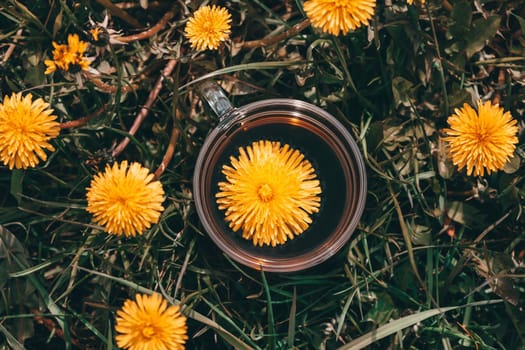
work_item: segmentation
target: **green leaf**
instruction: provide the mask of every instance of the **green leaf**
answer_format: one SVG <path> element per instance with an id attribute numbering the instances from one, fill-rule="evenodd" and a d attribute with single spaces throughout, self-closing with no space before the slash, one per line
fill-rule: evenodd
<path id="1" fill-rule="evenodd" d="M 466 1 L 460 1 L 454 5 L 451 15 L 450 20 L 450 24 L 448 30 L 448 34 L 453 38 L 459 39 L 463 39 L 464 35 L 468 33 L 471 25 L 472 17 L 472 9 L 470 3 Z"/>
<path id="2" fill-rule="evenodd" d="M 522 35 L 523 36 L 525 36 L 525 19 L 513 13 L 511 13 L 518 21 L 521 29 Z"/>
<path id="3" fill-rule="evenodd" d="M 16 236 L 2 226 L 0 226 L 0 259 L 6 259 L 9 261 L 13 253 L 19 255 L 19 259 L 25 264 L 29 264 L 28 263 L 24 255 L 24 250 L 23 246 L 16 237 Z"/>
<path id="4" fill-rule="evenodd" d="M 467 40 L 466 44 L 465 53 L 468 58 L 472 57 L 475 53 L 481 50 L 486 45 L 487 41 L 491 40 L 496 34 L 499 28 L 501 20 L 501 16 L 494 15 L 487 18 L 480 18 L 474 21 L 472 27 L 471 31 L 467 35 L 466 40 Z"/>
<path id="5" fill-rule="evenodd" d="M 412 222 L 407 223 L 407 225 L 411 234 L 411 239 L 413 244 L 416 245 L 426 245 L 430 244 L 431 240 L 432 232 L 430 228 L 426 226 L 418 224 L 412 221 Z"/>
<path id="6" fill-rule="evenodd" d="M 10 273 L 20 269 L 19 263 L 28 266 L 27 252 L 22 244 L 13 233 L 1 226 L 0 227 L 0 290 L 2 294 L 2 298 L 0 302 L 0 314 L 12 315 L 13 319 L 6 321 L 4 324 L 6 328 L 14 338 L 23 343 L 24 340 L 34 335 L 33 323 L 32 319 L 9 314 L 15 310 L 19 310 L 17 312 L 25 311 L 37 307 L 37 302 L 34 288 L 27 279 L 17 279 L 11 278 Z M 9 341 L 9 336 L 4 331 L 0 329 L 6 336 Z"/>
<path id="7" fill-rule="evenodd" d="M 470 204 L 459 201 L 453 201 L 449 203 L 447 213 L 448 217 L 452 220 L 468 227 L 473 227 L 479 225 L 480 221 L 480 214 L 479 210 Z"/>
<path id="8" fill-rule="evenodd" d="M 453 86 L 453 91 L 451 91 L 451 93 L 449 97 L 449 104 L 451 111 L 455 108 L 459 108 L 463 107 L 464 104 L 467 103 L 471 102 L 472 98 L 472 97 L 468 90 L 460 88 L 457 86 Z"/>
<path id="9" fill-rule="evenodd" d="M 63 17 L 63 8 L 61 8 L 58 14 L 55 18 L 55 20 L 53 26 L 53 32 L 52 30 L 53 37 L 55 37 L 62 27 Z"/>
<path id="10" fill-rule="evenodd" d="M 402 77 L 398 76 L 392 79 L 392 91 L 395 105 L 397 106 L 401 105 L 410 106 L 411 102 L 412 90 L 414 87 L 412 83 L 408 80 Z"/>
<path id="11" fill-rule="evenodd" d="M 66 348 L 71 347 L 67 342 L 69 338 L 69 329 L 64 317 L 64 311 L 55 302 L 51 297 L 48 292 L 38 278 L 33 273 L 26 276 L 28 282 L 25 282 L 20 288 L 24 288 L 16 291 L 18 297 L 24 299 L 26 304 L 28 299 L 28 293 L 33 294 L 33 287 L 39 293 L 48 310 L 55 318 L 58 324 L 64 332 L 64 336 L 66 341 Z M 13 263 L 12 268 L 16 268 L 16 271 L 29 269 L 31 266 L 26 258 L 24 249 L 22 245 L 13 234 L 2 226 L 0 226 L 0 242 L 4 246 L 0 248 L 0 257 L 8 257 Z"/>
<path id="12" fill-rule="evenodd" d="M 382 325 L 387 323 L 392 317 L 396 310 L 396 308 L 389 294 L 385 293 L 379 293 L 376 300 L 375 304 L 368 312 L 364 317 L 365 321 L 371 322 L 376 325 Z"/>

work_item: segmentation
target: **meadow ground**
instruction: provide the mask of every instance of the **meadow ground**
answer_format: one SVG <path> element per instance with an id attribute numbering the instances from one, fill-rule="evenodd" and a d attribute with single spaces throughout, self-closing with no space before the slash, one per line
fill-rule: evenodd
<path id="1" fill-rule="evenodd" d="M 0 349 L 117 349 L 117 345 L 139 350 L 137 343 L 151 338 L 183 340 L 184 335 L 173 336 L 184 327 L 138 311 L 138 339 L 118 338 L 128 326 L 115 327 L 125 301 L 155 292 L 187 316 L 186 349 L 525 349 L 525 200 L 523 122 L 525 103 L 525 3 L 521 0 L 432 0 L 410 3 L 404 0 L 268 0 L 191 1 L 151 0 L 0 0 L 0 345 Z M 199 151 L 217 121 L 196 90 L 207 78 L 218 82 L 234 107 L 269 98 L 292 98 L 309 102 L 331 113 L 353 137 L 366 166 L 368 184 L 363 215 L 348 242 L 331 259 L 305 270 L 286 273 L 252 269 L 224 254 L 210 238 L 196 212 L 192 180 Z M 223 12 L 198 22 L 196 14 L 205 5 L 218 5 Z M 331 210 L 321 194 L 320 208 L 310 201 L 314 221 Z M 355 16 L 325 23 L 342 5 Z M 318 169 L 321 187 L 333 189 Z"/>

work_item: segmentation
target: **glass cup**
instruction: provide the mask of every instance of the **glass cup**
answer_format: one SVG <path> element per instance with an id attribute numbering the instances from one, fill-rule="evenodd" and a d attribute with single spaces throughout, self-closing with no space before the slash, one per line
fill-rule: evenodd
<path id="1" fill-rule="evenodd" d="M 309 268 L 326 260 L 340 250 L 349 239 L 357 226 L 364 209 L 367 189 L 367 181 L 365 167 L 359 148 L 347 129 L 333 116 L 317 106 L 300 100 L 283 98 L 267 99 L 234 108 L 220 87 L 213 81 L 206 81 L 199 86 L 199 93 L 219 119 L 218 124 L 206 138 L 198 156 L 193 177 L 193 187 L 196 210 L 206 232 L 221 250 L 234 260 L 252 268 L 273 272 L 291 272 Z M 241 230 L 233 232 L 226 221 L 224 211 L 218 209 L 215 196 L 219 191 L 218 183 L 226 179 L 221 171 L 224 164 L 230 164 L 230 156 L 237 157 L 239 147 L 245 147 L 258 140 L 278 141 L 300 151 L 315 169 L 322 188 L 320 211 L 311 216 L 313 221 L 303 233 L 275 247 L 254 245 L 251 240 L 243 239 Z"/>

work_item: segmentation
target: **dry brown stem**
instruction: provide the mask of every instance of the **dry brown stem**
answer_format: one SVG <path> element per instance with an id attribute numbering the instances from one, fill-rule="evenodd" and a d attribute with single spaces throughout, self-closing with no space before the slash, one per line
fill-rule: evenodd
<path id="1" fill-rule="evenodd" d="M 66 341 L 66 336 L 65 338 L 64 330 L 57 325 L 53 319 L 46 317 L 41 314 L 39 310 L 34 309 L 32 312 L 34 315 L 35 322 L 42 325 L 48 329 L 50 333 L 54 334 L 65 341 Z M 82 347 L 80 343 L 76 338 L 70 337 L 67 339 L 70 343 L 78 348 Z"/>
<path id="2" fill-rule="evenodd" d="M 9 59 L 10 57 L 13 53 L 15 48 L 18 41 L 18 37 L 22 34 L 23 30 L 22 28 L 17 31 L 14 40 L 13 38 L 13 43 L 9 44 L 5 54 L 2 60 L 5 64 Z"/>
<path id="3" fill-rule="evenodd" d="M 451 3 L 447 0 L 442 0 L 442 7 L 449 12 L 452 12 L 453 7 Z"/>
<path id="4" fill-rule="evenodd" d="M 150 93 L 146 102 L 137 115 L 133 124 L 129 131 L 129 135 L 135 135 L 140 126 L 143 121 L 147 116 L 151 107 L 156 99 L 161 89 L 164 78 L 172 73 L 177 63 L 177 59 L 171 59 L 167 63 L 158 79 Z M 130 137 L 126 137 L 116 146 L 112 154 L 114 158 L 117 156 L 126 148 L 130 141 Z"/>
<path id="5" fill-rule="evenodd" d="M 91 82 L 99 89 L 104 92 L 111 93 L 115 93 L 119 91 L 119 90 L 124 93 L 125 93 L 129 92 L 138 88 L 138 84 L 132 84 L 120 86 L 116 86 L 110 85 L 104 82 L 98 77 L 92 74 L 83 72 L 84 76 Z"/>
<path id="6" fill-rule="evenodd" d="M 119 3 L 115 3 L 115 7 L 116 6 L 122 9 L 131 9 L 140 7 L 140 4 L 136 2 L 121 2 Z M 158 1 L 151 1 L 149 2 L 148 3 L 148 8 L 159 7 L 161 6 L 161 3 Z"/>
<path id="7" fill-rule="evenodd" d="M 133 35 L 117 37 L 118 40 L 124 42 L 129 42 L 133 41 L 140 40 L 152 37 L 154 35 L 167 25 L 168 22 L 174 17 L 175 13 L 176 5 L 174 5 L 170 10 L 166 12 L 160 20 L 152 27 L 142 32 Z"/>
<path id="8" fill-rule="evenodd" d="M 179 130 L 176 125 L 173 125 L 169 143 L 162 161 L 158 168 L 157 169 L 154 174 L 154 178 L 157 179 L 161 176 L 167 167 L 173 156 L 175 150 L 176 144 L 179 134 Z"/>
<path id="9" fill-rule="evenodd" d="M 498 74 L 498 80 L 497 84 L 496 89 L 493 96 L 492 101 L 493 104 L 497 104 L 499 105 L 501 101 L 501 93 L 499 89 L 504 86 L 505 83 L 506 73 L 504 68 L 500 68 Z"/>
<path id="10" fill-rule="evenodd" d="M 59 127 L 62 129 L 70 129 L 78 127 L 84 125 L 90 121 L 92 119 L 100 115 L 108 106 L 108 104 L 105 104 L 91 114 L 72 121 L 71 121 L 60 123 Z"/>
<path id="11" fill-rule="evenodd" d="M 250 41 L 246 41 L 240 44 L 242 48 L 249 49 L 266 46 L 282 41 L 288 38 L 296 35 L 306 28 L 310 25 L 310 19 L 306 19 L 301 22 L 293 26 L 288 30 L 278 35 L 265 37 L 266 38 Z"/>
<path id="12" fill-rule="evenodd" d="M 97 2 L 107 8 L 110 13 L 120 18 L 135 28 L 139 28 L 143 27 L 141 23 L 137 21 L 134 17 L 131 16 L 126 12 L 114 4 L 109 0 L 97 0 Z"/>

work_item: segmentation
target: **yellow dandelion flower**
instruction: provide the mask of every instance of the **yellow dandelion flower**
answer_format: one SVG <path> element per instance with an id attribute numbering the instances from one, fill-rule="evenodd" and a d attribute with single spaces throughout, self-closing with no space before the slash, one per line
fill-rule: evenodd
<path id="1" fill-rule="evenodd" d="M 192 48 L 199 50 L 212 49 L 217 49 L 222 41 L 229 39 L 230 29 L 231 15 L 225 8 L 214 5 L 212 6 L 204 6 L 198 9 L 190 19 L 185 28 L 185 36 L 189 39 Z"/>
<path id="2" fill-rule="evenodd" d="M 187 339 L 188 339 L 187 332 L 186 317 L 181 314 L 179 305 L 169 305 L 159 294 L 155 293 L 151 295 L 143 294 L 136 294 L 136 301 L 128 299 L 117 313 L 115 329 L 118 334 L 115 337 L 118 347 L 131 350 L 182 350 Z"/>
<path id="3" fill-rule="evenodd" d="M 58 136 L 60 132 L 60 128 L 52 109 L 49 108 L 49 104 L 40 98 L 33 101 L 31 93 L 24 96 L 20 93 L 14 93 L 10 96 L 5 96 L 2 104 L 0 104 L 0 160 L 11 169 L 25 169 L 36 166 L 40 160 L 45 161 L 47 156 L 44 150 L 54 151 L 55 149 L 48 141 Z"/>
<path id="4" fill-rule="evenodd" d="M 88 47 L 88 43 L 80 40 L 77 34 L 68 35 L 68 49 L 71 56 L 71 61 L 72 59 L 71 65 L 79 68 L 82 70 L 87 70 L 89 66 L 90 62 L 84 55 L 84 54 Z"/>
<path id="5" fill-rule="evenodd" d="M 109 26 L 109 16 L 106 14 L 102 22 L 97 22 L 90 18 L 89 19 L 89 24 L 91 28 L 88 30 L 90 39 L 89 37 L 90 42 L 94 45 L 98 52 L 100 53 L 100 48 L 110 48 L 109 44 L 126 44 L 126 43 L 118 39 L 121 35 L 120 31 L 113 29 Z"/>
<path id="6" fill-rule="evenodd" d="M 420 5 L 424 5 L 425 4 L 425 0 L 416 0 Z M 414 0 L 407 0 L 407 4 L 412 5 L 414 2 Z"/>
<path id="7" fill-rule="evenodd" d="M 310 162 L 304 158 L 303 154 L 286 144 L 282 148 L 280 142 L 273 142 L 266 140 L 260 140 L 253 143 L 245 149 L 240 146 L 238 158 L 230 157 L 231 165 L 223 165 L 222 172 L 226 177 L 226 181 L 218 183 L 220 192 L 216 194 L 219 210 L 225 210 L 225 219 L 234 232 L 241 229 L 243 238 L 250 240 L 257 246 L 270 245 L 274 247 L 287 241 L 304 232 L 312 222 L 311 214 L 319 212 L 321 190 L 320 183 Z"/>
<path id="8" fill-rule="evenodd" d="M 98 43 L 100 41 L 104 41 L 105 44 L 109 39 L 105 38 L 107 37 L 107 31 L 103 30 L 105 29 L 101 27 L 95 27 L 91 29 L 90 28 L 89 32 L 91 35 L 92 40 L 94 43 Z"/>
<path id="9" fill-rule="evenodd" d="M 510 112 L 506 112 L 496 104 L 494 106 L 490 101 L 484 102 L 478 101 L 477 113 L 469 104 L 464 104 L 463 108 L 457 109 L 447 120 L 450 128 L 445 129 L 446 135 L 445 140 L 450 144 L 450 154 L 453 162 L 460 170 L 466 167 L 468 175 L 483 176 L 485 168 L 489 174 L 493 171 L 501 170 L 512 155 L 515 149 L 515 145 L 518 141 L 517 134 L 518 130 L 517 121 L 512 118 Z"/>
<path id="10" fill-rule="evenodd" d="M 45 74 L 53 73 L 57 68 L 63 71 L 71 71 L 86 70 L 89 68 L 90 62 L 84 55 L 84 54 L 88 47 L 88 43 L 81 41 L 77 34 L 68 34 L 68 44 L 65 45 L 54 42 L 52 44 L 54 48 L 53 53 L 53 60 L 45 60 L 44 63 L 47 67 Z"/>
<path id="11" fill-rule="evenodd" d="M 69 51 L 67 45 L 59 44 L 53 42 L 52 44 L 54 48 L 53 53 L 53 60 L 45 60 L 44 62 L 47 67 L 45 74 L 49 74 L 53 72 L 58 68 L 65 71 L 69 70 L 69 65 L 71 61 Z"/>
<path id="12" fill-rule="evenodd" d="M 376 4 L 376 0 L 309 0 L 304 3 L 303 8 L 313 27 L 321 29 L 322 31 L 332 35 L 347 34 L 349 31 L 354 30 L 364 25 L 368 25 L 371 18 L 373 17 Z"/>
<path id="13" fill-rule="evenodd" d="M 134 236 L 141 233 L 153 224 L 158 222 L 161 213 L 164 209 L 162 205 L 164 198 L 164 191 L 160 182 L 153 179 L 154 175 L 150 173 L 148 169 L 143 167 L 138 163 L 134 162 L 128 166 L 128 161 L 123 161 L 119 164 L 107 165 L 104 173 L 95 175 L 87 191 L 87 211 L 94 215 L 94 222 L 103 226 L 108 233 L 117 235 Z"/>
<path id="14" fill-rule="evenodd" d="M 56 71 L 57 67 L 55 61 L 51 60 L 45 60 L 44 63 L 46 65 L 46 69 L 44 73 L 47 75 L 52 73 Z"/>

